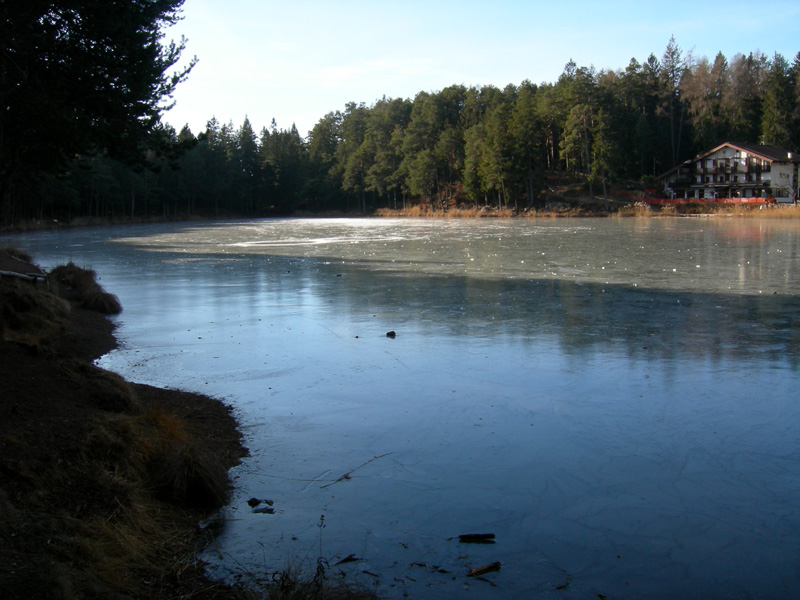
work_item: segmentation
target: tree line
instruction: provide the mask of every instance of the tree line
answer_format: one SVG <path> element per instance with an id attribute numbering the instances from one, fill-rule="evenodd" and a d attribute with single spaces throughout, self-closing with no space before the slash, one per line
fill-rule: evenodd
<path id="1" fill-rule="evenodd" d="M 92 165 L 104 160 L 113 160 L 141 168 L 144 148 L 166 155 L 175 151 L 171 137 L 159 121 L 176 87 L 189 75 L 195 60 L 173 71 L 184 49 L 184 42 L 165 42 L 163 31 L 180 20 L 183 0 L 53 0 L 4 0 L 0 5 L 0 208 L 3 224 L 26 218 L 64 217 L 74 209 L 82 213 L 88 209 L 79 202 L 85 198 L 80 179 L 70 175 L 77 172 L 77 165 Z"/>
<path id="2" fill-rule="evenodd" d="M 132 167 L 118 161 L 110 149 L 73 158 L 64 172 L 41 174 L 16 189 L 9 208 L 15 217 L 68 219 L 78 216 L 114 217 L 259 216 L 334 211 L 366 213 L 381 207 L 400 208 L 419 202 L 442 210 L 460 204 L 521 210 L 539 205 L 547 193 L 548 173 L 565 172 L 584 182 L 590 195 L 603 194 L 610 183 L 626 182 L 652 188 L 656 177 L 684 160 L 725 141 L 771 144 L 800 151 L 800 51 L 791 64 L 779 53 L 769 57 L 758 51 L 726 58 L 721 52 L 712 59 L 685 54 L 672 37 L 660 59 L 653 53 L 642 63 L 633 58 L 624 69 L 599 71 L 568 62 L 556 83 L 469 87 L 455 84 L 437 92 L 419 92 L 413 99 L 383 98 L 370 105 L 352 102 L 323 116 L 305 139 L 294 128 L 280 129 L 275 122 L 256 133 L 247 117 L 239 127 L 211 120 L 197 136 L 186 127 L 179 131 L 160 124 L 154 131 L 160 144 L 148 150 L 145 163 Z"/>

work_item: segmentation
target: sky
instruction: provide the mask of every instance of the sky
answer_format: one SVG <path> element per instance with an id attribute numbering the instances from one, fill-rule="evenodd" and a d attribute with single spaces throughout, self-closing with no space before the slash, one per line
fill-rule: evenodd
<path id="1" fill-rule="evenodd" d="M 323 116 L 354 102 L 370 106 L 383 97 L 413 99 L 420 91 L 437 92 L 453 84 L 503 87 L 525 81 L 555 83 L 570 58 L 578 65 L 608 70 L 624 69 L 633 57 L 643 63 L 651 53 L 660 59 L 672 35 L 685 55 L 713 58 L 720 51 L 728 58 L 758 50 L 771 57 L 778 51 L 790 62 L 800 50 L 800 1 L 788 0 L 705 2 L 678 0 L 605 0 L 527 1 L 515 0 L 367 0 L 185 0 L 182 21 L 165 31 L 165 41 L 186 38 L 185 61 L 196 55 L 198 63 L 174 95 L 175 106 L 162 119 L 179 130 L 186 124 L 197 136 L 211 118 L 239 127 L 247 117 L 257 133 L 275 120 L 279 129 L 289 129 L 294 124 L 303 138 Z"/>

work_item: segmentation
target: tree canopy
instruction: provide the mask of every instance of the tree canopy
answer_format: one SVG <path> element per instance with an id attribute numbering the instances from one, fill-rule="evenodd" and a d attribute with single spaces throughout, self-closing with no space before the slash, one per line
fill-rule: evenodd
<path id="1" fill-rule="evenodd" d="M 183 0 L 4 0 L 0 6 L 0 37 L 3 45 L 0 57 L 0 198 L 6 200 L 13 184 L 46 174 L 59 173 L 75 156 L 105 154 L 126 164 L 142 163 L 145 149 L 166 140 L 158 135 L 159 121 L 175 88 L 187 75 L 194 63 L 174 72 L 169 72 L 178 62 L 184 49 L 183 41 L 165 43 L 163 29 L 179 20 Z"/>

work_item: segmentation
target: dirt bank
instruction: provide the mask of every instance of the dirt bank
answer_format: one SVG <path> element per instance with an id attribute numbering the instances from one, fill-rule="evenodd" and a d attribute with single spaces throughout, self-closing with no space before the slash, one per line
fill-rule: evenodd
<path id="1" fill-rule="evenodd" d="M 246 453 L 229 408 L 218 401 L 198 395 L 131 384 L 89 363 L 115 346 L 113 327 L 104 314 L 82 307 L 94 305 L 82 297 L 76 281 L 44 273 L 28 261 L 0 249 L 0 555 L 0 589 L 4 598 L 243 598 L 243 593 L 206 580 L 195 554 L 211 533 L 197 525 L 223 503 L 229 486 L 227 471 Z"/>

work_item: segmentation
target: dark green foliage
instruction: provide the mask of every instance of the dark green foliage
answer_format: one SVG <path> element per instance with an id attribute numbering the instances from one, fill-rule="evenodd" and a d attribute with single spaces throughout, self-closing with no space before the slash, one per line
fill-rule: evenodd
<path id="1" fill-rule="evenodd" d="M 0 7 L 0 37 L 3 46 L 0 55 L 0 199 L 8 204 L 13 185 L 21 186 L 44 174 L 60 174 L 73 156 L 104 153 L 127 164 L 143 164 L 146 147 L 164 150 L 164 137 L 158 126 L 160 116 L 175 87 L 186 77 L 192 65 L 175 73 L 167 73 L 180 59 L 183 43 L 163 43 L 161 29 L 176 22 L 183 0 L 63 0 L 56 2 L 37 0 L 4 0 Z"/>
<path id="2" fill-rule="evenodd" d="M 633 58 L 623 70 L 598 70 L 569 61 L 555 83 L 473 87 L 454 85 L 437 92 L 421 92 L 412 99 L 381 98 L 371 106 L 353 102 L 322 117 L 305 140 L 294 126 L 285 131 L 273 123 L 256 135 L 247 117 L 240 127 L 211 120 L 196 138 L 186 127 L 178 134 L 166 126 L 156 128 L 162 147 L 183 151 L 171 154 L 149 150 L 150 169 L 136 171 L 122 167 L 112 146 L 71 161 L 67 176 L 39 178 L 26 192 L 22 216 L 30 218 L 118 217 L 261 216 L 288 214 L 299 211 L 368 213 L 377 208 L 405 208 L 409 202 L 444 210 L 461 205 L 522 210 L 544 202 L 548 173 L 567 172 L 585 193 L 606 197 L 610 184 L 622 182 L 652 188 L 656 177 L 684 160 L 726 141 L 780 145 L 800 152 L 800 52 L 791 64 L 778 53 L 770 58 L 758 52 L 727 58 L 719 52 L 713 59 L 685 55 L 673 37 L 659 59 L 653 52 L 642 63 Z"/>
<path id="3" fill-rule="evenodd" d="M 792 143 L 792 138 L 797 138 L 793 134 L 793 117 L 795 97 L 795 79 L 786 60 L 781 55 L 776 53 L 765 78 L 762 109 L 761 129 L 763 137 L 774 145 L 785 147 Z"/>

